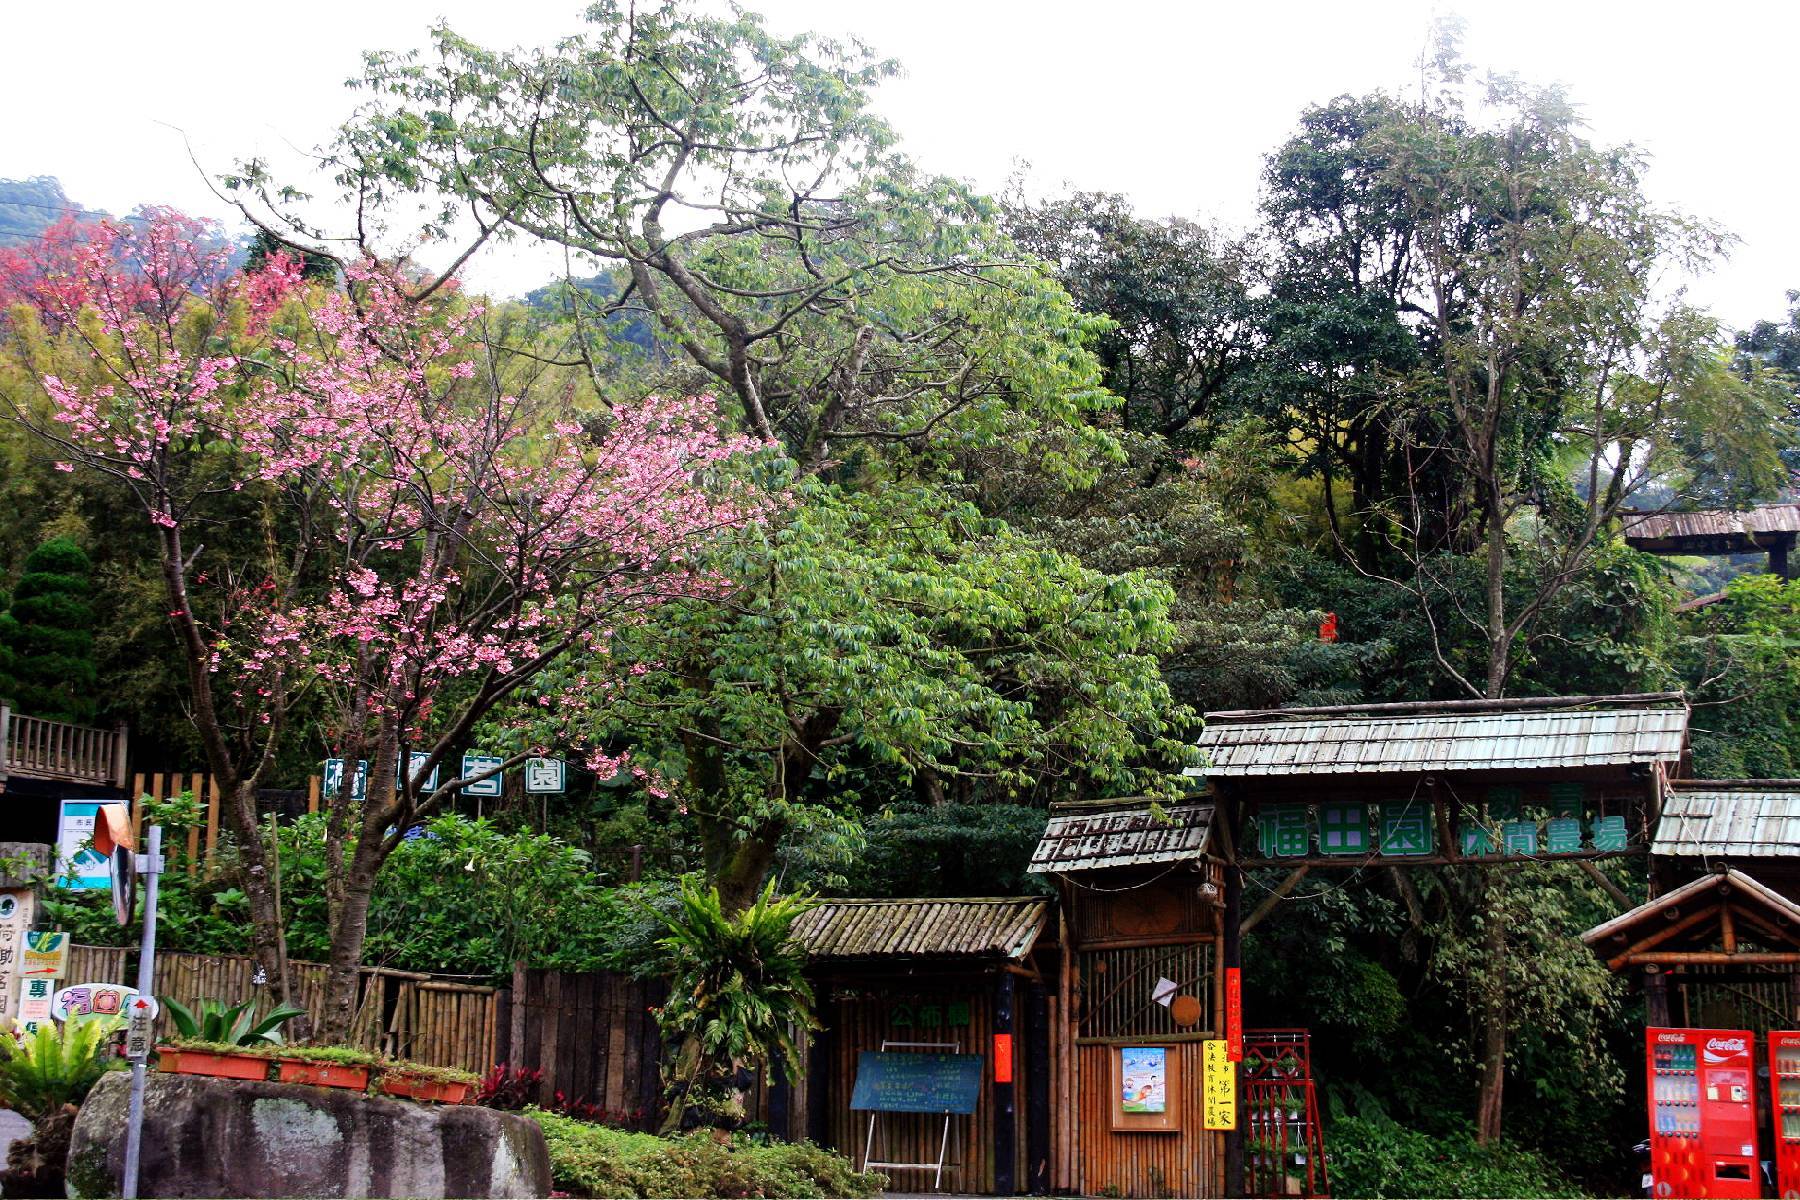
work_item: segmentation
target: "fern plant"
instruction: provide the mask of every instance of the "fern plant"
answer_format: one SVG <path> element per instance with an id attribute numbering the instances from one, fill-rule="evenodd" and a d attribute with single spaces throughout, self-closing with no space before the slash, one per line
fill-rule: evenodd
<path id="1" fill-rule="evenodd" d="M 35 1122 L 58 1112 L 64 1105 L 79 1104 L 103 1074 L 123 1063 L 109 1053 L 111 1037 L 124 1025 L 122 1017 L 89 1015 L 73 1017 L 64 1023 L 44 1022 L 16 1039 L 0 1034 L 0 1107 L 8 1108 Z"/>
<path id="2" fill-rule="evenodd" d="M 792 1081 L 802 1068 L 798 1033 L 816 1028 L 813 991 L 805 975 L 806 955 L 790 933 L 794 920 L 816 903 L 806 896 L 775 897 L 772 881 L 753 904 L 734 915 L 725 913 L 717 890 L 685 879 L 674 911 L 660 915 L 669 932 L 657 942 L 673 960 L 670 997 L 657 1017 L 664 1033 L 681 1047 L 665 1078 L 670 1108 L 664 1132 L 682 1129 L 691 1110 L 711 1124 L 733 1124 L 742 1117 L 742 1096 L 735 1083 L 740 1069 L 776 1066 Z"/>
<path id="3" fill-rule="evenodd" d="M 245 1046 L 283 1043 L 280 1025 L 293 1018 L 306 1015 L 305 1010 L 289 1006 L 278 1006 L 260 1019 L 256 1018 L 254 1000 L 227 1007 L 221 1000 L 202 999 L 198 1013 L 172 998 L 160 997 L 160 1003 L 168 1012 L 180 1039 L 222 1045 Z"/>

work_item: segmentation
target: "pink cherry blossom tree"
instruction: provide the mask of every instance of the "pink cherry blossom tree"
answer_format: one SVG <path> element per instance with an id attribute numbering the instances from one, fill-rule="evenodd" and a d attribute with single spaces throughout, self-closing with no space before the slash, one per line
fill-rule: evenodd
<path id="1" fill-rule="evenodd" d="M 330 968 L 320 1039 L 344 1038 L 356 1015 L 368 905 L 379 869 L 407 830 L 469 785 L 544 749 L 516 744 L 502 766 L 464 779 L 457 769 L 479 726 L 490 735 L 529 705 L 533 730 L 582 728 L 629 665 L 613 659 L 614 633 L 665 599 L 715 593 L 724 582 L 689 564 L 705 539 L 756 517 L 758 501 L 731 466 L 752 444 L 721 433 L 709 399 L 665 399 L 582 419 L 571 384 L 502 350 L 488 332 L 493 315 L 447 288 L 415 302 L 392 270 L 369 260 L 351 265 L 343 289 L 302 292 L 298 262 L 276 255 L 254 276 L 221 274 L 180 219 L 168 213 L 138 230 L 109 224 L 77 248 L 74 274 L 47 295 L 61 325 L 87 339 L 95 369 L 80 381 L 43 374 L 44 407 L 17 410 L 69 467 L 109 476 L 131 490 L 156 534 L 170 615 L 187 659 L 194 721 L 244 853 L 255 953 L 277 990 L 291 998 L 276 884 L 254 797 L 271 773 L 291 711 L 304 695 L 322 711 L 333 755 L 370 764 L 363 798 L 346 785 L 326 799 Z M 213 499 L 240 489 L 261 489 L 282 511 L 274 553 L 260 564 L 208 562 L 201 538 Z M 617 766 L 596 748 L 590 766 Z"/>

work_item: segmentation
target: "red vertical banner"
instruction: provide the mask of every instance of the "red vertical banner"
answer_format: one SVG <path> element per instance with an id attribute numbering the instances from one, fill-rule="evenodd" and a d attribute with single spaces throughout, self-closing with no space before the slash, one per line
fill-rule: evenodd
<path id="1" fill-rule="evenodd" d="M 1224 997 L 1225 1001 L 1224 1026 L 1228 1061 L 1241 1062 L 1244 1056 L 1242 1011 L 1241 968 L 1228 966 L 1225 970 Z"/>
<path id="2" fill-rule="evenodd" d="M 997 1084 L 1009 1084 L 1013 1082 L 1013 1038 L 1011 1033 L 995 1033 L 993 1037 L 993 1081 Z"/>

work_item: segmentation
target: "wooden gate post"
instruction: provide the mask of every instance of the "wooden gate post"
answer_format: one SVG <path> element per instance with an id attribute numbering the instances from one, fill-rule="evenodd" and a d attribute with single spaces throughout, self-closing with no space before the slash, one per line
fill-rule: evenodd
<path id="1" fill-rule="evenodd" d="M 1015 1162 L 1017 1142 L 1015 1087 L 1015 1055 L 1013 1046 L 1015 987 L 1013 975 L 1002 968 L 996 985 L 994 1005 L 992 1054 L 994 1114 L 994 1193 L 1005 1197 L 1015 1193 Z"/>
<path id="2" fill-rule="evenodd" d="M 1027 1162 L 1026 1189 L 1033 1194 L 1047 1194 L 1050 1189 L 1050 1075 L 1052 1070 L 1049 1031 L 1049 1006 L 1047 988 L 1041 980 L 1033 980 L 1028 984 L 1023 1058 L 1027 1072 L 1026 1124 Z"/>

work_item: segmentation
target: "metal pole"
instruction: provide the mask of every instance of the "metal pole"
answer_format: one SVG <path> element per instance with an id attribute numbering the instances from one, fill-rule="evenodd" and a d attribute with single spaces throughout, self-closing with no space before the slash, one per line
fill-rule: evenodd
<path id="1" fill-rule="evenodd" d="M 145 879 L 145 903 L 137 982 L 137 991 L 141 997 L 154 997 L 153 988 L 157 915 L 158 879 L 163 867 L 161 856 L 161 826 L 153 825 L 146 829 L 146 847 L 138 869 Z M 142 1052 L 133 1056 L 124 1170 L 121 1193 L 124 1200 L 133 1200 L 137 1197 L 142 1138 L 142 1129 L 148 1049 L 146 1044 Z"/>

